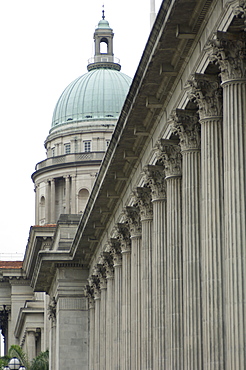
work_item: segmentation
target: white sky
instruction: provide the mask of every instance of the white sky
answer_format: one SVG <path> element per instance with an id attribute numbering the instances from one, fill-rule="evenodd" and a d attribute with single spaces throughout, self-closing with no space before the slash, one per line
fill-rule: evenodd
<path id="1" fill-rule="evenodd" d="M 93 33 L 102 15 L 102 3 L 105 5 L 105 16 L 114 32 L 114 55 L 120 59 L 123 72 L 133 78 L 150 32 L 150 0 L 127 0 L 123 1 L 111 0 L 41 0 L 5 0 L 0 3 L 0 103 L 1 145 L 2 149 L 1 162 L 0 192 L 1 196 L 1 221 L 0 225 L 1 239 L 0 253 L 24 253 L 26 247 L 30 226 L 34 224 L 35 196 L 33 184 L 30 176 L 34 172 L 36 163 L 46 158 L 43 143 L 50 129 L 53 111 L 58 98 L 69 83 L 79 76 L 87 72 L 87 60 L 94 55 Z M 156 12 L 159 8 L 162 0 L 156 0 Z"/>

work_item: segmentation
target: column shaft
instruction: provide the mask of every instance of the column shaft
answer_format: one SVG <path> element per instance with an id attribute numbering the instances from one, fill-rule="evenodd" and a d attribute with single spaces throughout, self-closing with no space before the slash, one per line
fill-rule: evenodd
<path id="1" fill-rule="evenodd" d="M 142 239 L 141 262 L 141 334 L 142 362 L 141 369 L 153 369 L 153 345 L 152 338 L 153 340 L 152 325 L 152 228 L 153 224 L 152 219 L 142 219 Z"/>
<path id="2" fill-rule="evenodd" d="M 153 266 L 153 277 L 152 281 L 153 299 L 153 369 L 157 369 L 161 370 L 166 368 L 165 343 L 165 328 L 166 298 L 166 241 L 166 199 L 157 199 L 153 201 Z"/>
<path id="3" fill-rule="evenodd" d="M 246 144 L 246 130 L 245 126 L 246 108 L 246 80 L 231 81 L 223 85 L 223 98 L 224 118 L 223 122 L 224 132 L 224 191 L 225 229 L 225 279 L 226 283 L 225 287 L 226 331 L 226 348 L 227 360 L 226 369 L 243 369 L 246 365 L 245 359 L 246 355 L 245 337 L 246 325 L 246 304 L 245 295 L 246 273 L 246 251 L 245 247 L 246 243 L 246 170 L 245 166 Z"/>
<path id="4" fill-rule="evenodd" d="M 224 369 L 224 352 L 223 348 L 224 344 L 223 325 L 223 305 L 222 282 L 223 225 L 223 172 L 222 149 L 222 117 L 203 119 L 201 122 L 201 150 L 202 156 L 201 160 L 202 166 L 202 206 L 201 222 L 202 240 L 202 247 L 201 251 L 202 265 L 202 282 L 203 302 L 207 302 L 203 306 L 203 344 L 204 348 L 203 355 L 203 362 L 206 369 L 214 370 L 217 369 Z"/>
<path id="5" fill-rule="evenodd" d="M 114 311 L 114 344 L 113 348 L 114 364 L 113 366 L 114 370 L 118 369 L 119 370 L 121 369 L 121 347 L 122 325 L 122 269 L 121 262 L 120 258 L 122 257 L 117 256 L 114 261 L 115 279 L 115 286 L 114 298 L 115 296 L 114 304 L 115 302 Z"/>
<path id="6" fill-rule="evenodd" d="M 132 245 L 131 258 L 131 350 L 132 348 L 131 357 L 131 365 L 130 369 L 134 370 L 137 369 L 141 369 L 141 306 L 141 236 L 139 235 L 137 236 L 132 236 L 131 241 Z"/>
<path id="7" fill-rule="evenodd" d="M 122 250 L 122 363 L 121 370 L 129 370 L 131 367 L 131 254 L 130 249 Z"/>
<path id="8" fill-rule="evenodd" d="M 183 306 L 182 281 L 182 252 L 181 239 L 182 235 L 181 228 L 181 177 L 171 177 L 167 179 L 167 262 L 167 291 L 168 299 L 167 311 L 168 317 L 166 338 L 167 342 L 168 369 L 183 369 L 183 315 L 182 310 Z"/>

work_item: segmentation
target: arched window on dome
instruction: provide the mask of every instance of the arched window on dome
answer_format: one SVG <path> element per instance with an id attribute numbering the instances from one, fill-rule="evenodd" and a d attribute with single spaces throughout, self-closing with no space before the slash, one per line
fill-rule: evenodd
<path id="1" fill-rule="evenodd" d="M 108 54 L 108 42 L 107 38 L 102 38 L 100 41 L 100 53 L 103 54 Z"/>
<path id="2" fill-rule="evenodd" d="M 45 197 L 43 196 L 42 195 L 40 201 L 40 205 L 39 214 L 40 212 L 39 223 L 40 225 L 44 225 L 45 223 Z"/>
<path id="3" fill-rule="evenodd" d="M 89 197 L 89 191 L 86 189 L 84 188 L 80 190 L 78 194 L 78 211 L 79 213 L 83 213 Z"/>

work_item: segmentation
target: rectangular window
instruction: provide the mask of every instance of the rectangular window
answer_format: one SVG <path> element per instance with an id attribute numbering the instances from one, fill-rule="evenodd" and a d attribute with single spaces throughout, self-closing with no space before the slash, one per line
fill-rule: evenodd
<path id="1" fill-rule="evenodd" d="M 71 145 L 72 144 L 68 143 L 64 145 L 64 150 L 65 154 L 69 154 L 71 151 Z"/>
<path id="2" fill-rule="evenodd" d="M 55 155 L 55 147 L 54 147 L 51 149 L 52 153 L 52 157 L 56 156 Z"/>
<path id="3" fill-rule="evenodd" d="M 84 152 L 91 152 L 91 141 L 84 141 Z"/>

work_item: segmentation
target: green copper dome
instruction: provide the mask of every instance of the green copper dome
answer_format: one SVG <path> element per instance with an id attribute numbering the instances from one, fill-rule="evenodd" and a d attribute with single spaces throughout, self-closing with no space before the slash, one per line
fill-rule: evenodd
<path id="1" fill-rule="evenodd" d="M 123 73 L 113 69 L 101 68 L 92 70 L 73 81 L 64 91 L 58 101 L 54 111 L 52 123 L 52 128 L 62 125 L 82 121 L 105 120 L 117 120 L 118 118 L 131 83 L 131 78 Z"/>

